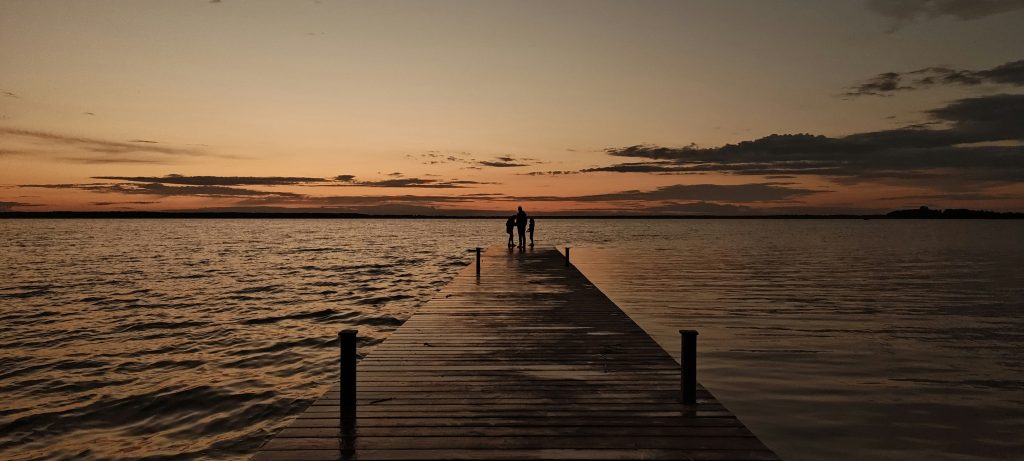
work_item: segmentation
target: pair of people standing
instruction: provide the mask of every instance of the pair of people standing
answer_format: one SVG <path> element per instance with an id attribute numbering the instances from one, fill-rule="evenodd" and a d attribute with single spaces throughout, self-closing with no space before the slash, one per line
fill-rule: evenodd
<path id="1" fill-rule="evenodd" d="M 506 222 L 506 231 L 508 235 L 508 247 L 512 248 L 516 246 L 513 237 L 513 228 L 518 228 L 519 240 L 519 247 L 524 249 L 527 229 L 527 223 L 530 236 L 530 246 L 534 245 L 533 235 L 534 235 L 535 222 L 533 218 L 529 218 L 520 205 L 517 213 L 511 216 Z"/>

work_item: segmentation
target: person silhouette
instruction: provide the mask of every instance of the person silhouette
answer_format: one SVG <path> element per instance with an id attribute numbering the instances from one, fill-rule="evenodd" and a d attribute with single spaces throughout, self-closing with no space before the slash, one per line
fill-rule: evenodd
<path id="1" fill-rule="evenodd" d="M 525 248 L 525 240 L 527 221 L 527 215 L 521 206 L 519 206 L 515 221 L 516 225 L 518 229 L 519 239 L 519 248 Z"/>
<path id="2" fill-rule="evenodd" d="M 513 234 L 513 228 L 515 227 L 515 223 L 516 215 L 511 215 L 506 222 L 506 231 L 508 235 L 508 247 L 513 249 L 514 245 Z"/>
<path id="3" fill-rule="evenodd" d="M 534 239 L 535 219 L 530 217 L 529 222 L 529 226 L 528 230 L 530 239 L 530 247 L 534 246 Z"/>

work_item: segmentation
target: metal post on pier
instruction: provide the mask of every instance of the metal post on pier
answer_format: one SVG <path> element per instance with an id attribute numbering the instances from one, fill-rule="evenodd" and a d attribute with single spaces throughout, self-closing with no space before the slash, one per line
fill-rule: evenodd
<path id="1" fill-rule="evenodd" d="M 356 372 L 357 354 L 357 330 L 344 330 L 339 333 L 340 353 L 340 399 L 339 403 L 340 417 L 343 427 L 347 423 L 354 422 L 356 416 L 357 382 Z"/>
<path id="2" fill-rule="evenodd" d="M 480 278 L 481 272 L 481 250 L 480 246 L 475 248 L 476 256 L 476 276 Z"/>
<path id="3" fill-rule="evenodd" d="M 570 266 L 570 247 L 565 247 L 565 266 L 568 267 Z"/>
<path id="4" fill-rule="evenodd" d="M 679 330 L 681 337 L 680 385 L 683 404 L 696 404 L 696 348 L 698 332 L 695 330 Z"/>

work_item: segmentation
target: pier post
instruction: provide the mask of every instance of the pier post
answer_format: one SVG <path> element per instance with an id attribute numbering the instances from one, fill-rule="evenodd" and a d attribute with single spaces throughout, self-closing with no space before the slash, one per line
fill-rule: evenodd
<path id="1" fill-rule="evenodd" d="M 341 422 L 343 428 L 346 422 L 354 422 L 356 415 L 356 400 L 357 396 L 356 381 L 356 368 L 357 330 L 344 330 L 339 333 L 340 353 L 340 399 L 339 406 Z"/>
<path id="2" fill-rule="evenodd" d="M 696 349 L 698 331 L 694 330 L 679 330 L 681 337 L 680 389 L 681 387 L 682 404 L 696 404 Z"/>
<path id="3" fill-rule="evenodd" d="M 481 272 L 481 249 L 480 247 L 476 247 L 475 252 L 476 250 L 476 276 L 480 278 Z"/>
<path id="4" fill-rule="evenodd" d="M 565 266 L 568 267 L 570 266 L 570 247 L 565 247 Z"/>

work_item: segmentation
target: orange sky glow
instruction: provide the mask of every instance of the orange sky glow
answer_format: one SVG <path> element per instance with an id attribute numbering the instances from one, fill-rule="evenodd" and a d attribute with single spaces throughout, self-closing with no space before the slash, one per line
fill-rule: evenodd
<path id="1" fill-rule="evenodd" d="M 480 214 L 512 212 L 518 204 L 538 214 L 660 214 L 871 213 L 918 206 L 1024 211 L 1024 68 L 1022 10 L 907 2 L 899 9 L 878 2 L 562 1 L 478 2 L 474 1 L 270 2 L 6 1 L 0 7 L 0 197 L 0 211 L 143 210 L 340 211 L 391 214 Z"/>

